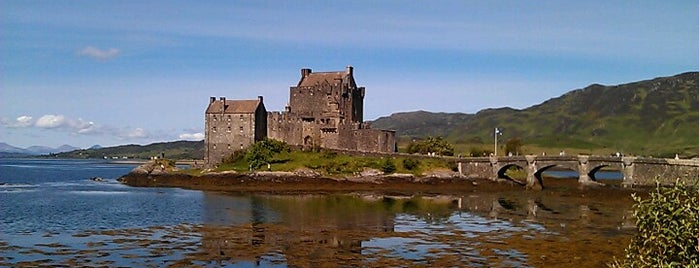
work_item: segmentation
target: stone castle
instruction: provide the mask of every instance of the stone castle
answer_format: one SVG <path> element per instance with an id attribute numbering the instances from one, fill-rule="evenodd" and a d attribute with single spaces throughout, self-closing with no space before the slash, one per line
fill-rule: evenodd
<path id="1" fill-rule="evenodd" d="M 333 72 L 314 72 L 310 69 L 301 69 L 301 78 L 297 85 L 290 87 L 289 102 L 284 111 L 267 112 L 261 95 L 255 100 L 228 100 L 224 97 L 217 99 L 212 96 L 205 114 L 205 163 L 209 168 L 221 163 L 223 159 L 237 150 L 243 149 L 266 137 L 286 142 L 288 144 L 307 148 L 318 147 L 343 150 L 371 152 L 396 152 L 395 131 L 371 129 L 363 120 L 363 104 L 366 88 L 357 86 L 353 76 L 353 67 L 348 66 L 345 71 Z"/>

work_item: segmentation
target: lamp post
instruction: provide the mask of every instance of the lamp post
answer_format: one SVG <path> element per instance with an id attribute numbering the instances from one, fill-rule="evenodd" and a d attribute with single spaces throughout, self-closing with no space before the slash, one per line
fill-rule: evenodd
<path id="1" fill-rule="evenodd" d="M 497 149 L 498 135 L 502 135 L 502 132 L 496 127 L 494 130 L 494 154 L 497 158 Z"/>

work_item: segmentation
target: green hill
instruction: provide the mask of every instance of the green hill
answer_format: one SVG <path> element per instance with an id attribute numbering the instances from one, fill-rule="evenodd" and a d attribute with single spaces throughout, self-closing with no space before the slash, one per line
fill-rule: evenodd
<path id="1" fill-rule="evenodd" d="M 396 129 L 400 136 L 419 137 L 440 135 L 464 148 L 492 145 L 493 128 L 500 127 L 505 134 L 500 140 L 516 137 L 521 138 L 530 150 L 565 149 L 580 152 L 609 153 L 617 151 L 635 155 L 672 156 L 677 153 L 683 156 L 699 156 L 699 72 L 687 72 L 679 75 L 613 86 L 593 85 L 572 91 L 534 106 L 521 110 L 506 108 L 482 110 L 474 115 L 429 113 L 424 111 L 396 114 L 378 119 L 371 124 L 376 128 Z"/>
<path id="2" fill-rule="evenodd" d="M 174 142 L 169 142 L 155 143 L 147 145 L 124 145 L 120 146 L 77 150 L 69 152 L 54 154 L 54 156 L 62 158 L 120 158 L 126 157 L 132 159 L 148 159 L 154 156 L 164 156 L 170 159 L 203 159 L 204 153 L 204 141 L 176 141 Z"/>

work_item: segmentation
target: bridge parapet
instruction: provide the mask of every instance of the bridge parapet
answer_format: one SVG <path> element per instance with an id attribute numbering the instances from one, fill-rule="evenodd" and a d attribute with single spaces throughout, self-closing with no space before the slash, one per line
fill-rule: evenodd
<path id="1" fill-rule="evenodd" d="M 551 156 L 527 155 L 525 156 L 464 158 L 458 159 L 460 171 L 468 177 L 488 178 L 493 180 L 502 179 L 511 179 L 505 173 L 511 166 L 517 166 L 527 171 L 527 177 L 526 182 L 518 182 L 530 188 L 537 188 L 543 185 L 541 174 L 548 169 L 556 167 L 569 169 L 578 172 L 579 176 L 578 181 L 582 183 L 596 183 L 595 174 L 603 168 L 608 167 L 619 170 L 623 176 L 623 185 L 627 186 L 642 185 L 654 185 L 657 179 L 662 183 L 674 183 L 678 178 L 691 185 L 699 184 L 699 159 L 667 159 L 606 156 L 589 156 L 585 155 L 573 156 Z"/>
<path id="2" fill-rule="evenodd" d="M 638 185 L 654 185 L 656 181 L 662 184 L 672 184 L 678 179 L 689 185 L 699 185 L 699 159 L 673 159 L 651 158 L 635 158 L 630 165 L 632 176 L 624 181 L 625 185 L 631 186 Z"/>

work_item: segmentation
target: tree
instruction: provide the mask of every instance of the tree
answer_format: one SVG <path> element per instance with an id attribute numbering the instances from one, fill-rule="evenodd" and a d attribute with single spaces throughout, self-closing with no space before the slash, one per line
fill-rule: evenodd
<path id="1" fill-rule="evenodd" d="M 434 153 L 438 155 L 444 155 L 449 156 L 453 155 L 454 151 L 453 146 L 441 137 L 433 138 L 435 137 L 428 137 L 427 139 L 420 141 L 414 141 L 409 144 L 407 149 L 408 153 L 418 153 L 423 154 Z"/>
<path id="2" fill-rule="evenodd" d="M 273 158 L 273 156 L 284 151 L 289 151 L 290 149 L 286 143 L 272 139 L 264 138 L 263 140 L 259 141 L 254 144 L 246 151 L 245 156 L 245 160 L 250 163 L 251 168 L 255 169 L 260 167 L 271 162 Z"/>
<path id="3" fill-rule="evenodd" d="M 518 137 L 515 137 L 508 139 L 505 144 L 505 153 L 508 154 L 512 153 L 514 155 L 519 155 L 521 151 L 523 144 L 522 140 Z"/>

